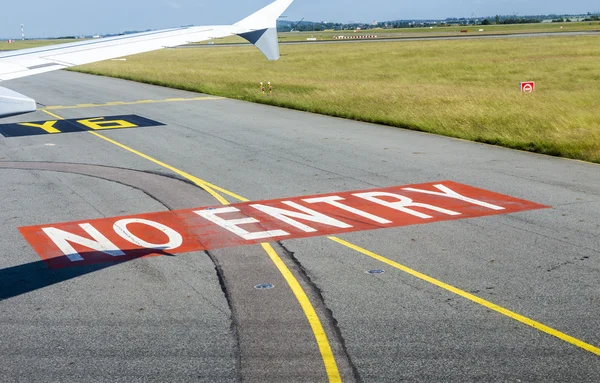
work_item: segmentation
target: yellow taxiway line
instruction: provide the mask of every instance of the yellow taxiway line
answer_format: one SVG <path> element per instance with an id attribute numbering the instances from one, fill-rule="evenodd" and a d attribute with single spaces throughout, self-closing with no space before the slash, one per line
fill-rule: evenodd
<path id="1" fill-rule="evenodd" d="M 329 239 L 344 246 L 377 260 L 422 280 L 476 303 L 543 332 L 558 338 L 573 345 L 600 356 L 600 348 L 596 347 L 545 325 L 541 323 L 521 315 L 488 301 L 448 284 L 426 275 L 412 269 L 368 250 L 336 237 L 329 237 Z"/>
<path id="2" fill-rule="evenodd" d="M 315 337 L 325 368 L 329 383 L 338 383 L 342 381 L 329 341 L 319 318 L 313 306 L 305 292 L 298 281 L 274 249 L 268 242 L 260 244 L 273 262 L 284 278 L 298 301 L 307 319 Z M 109 138 L 96 132 L 89 131 L 89 133 L 108 142 L 172 171 L 189 180 L 206 191 L 224 205 L 230 204 L 225 198 L 213 190 L 212 185 L 219 190 L 225 190 L 158 160 Z M 227 194 L 239 200 L 248 201 L 248 200 L 229 191 Z M 46 113 L 58 119 L 64 118 L 46 110 L 42 110 Z"/>
<path id="3" fill-rule="evenodd" d="M 331 240 L 339 244 L 347 247 L 411 275 L 462 297 L 508 317 L 522 323 L 590 352 L 600 356 L 600 348 L 596 347 L 536 321 L 526 317 L 450 285 L 405 266 L 365 249 L 336 237 L 327 237 Z M 213 190 L 215 189 L 240 201 L 245 202 L 249 200 L 232 192 L 197 178 L 151 158 L 94 132 L 89 132 L 137 154 L 171 170 L 208 190 L 211 195 L 218 194 Z M 302 305 L 301 298 L 295 293 L 297 298 Z M 305 313 L 309 318 L 309 313 L 305 309 Z M 310 309 L 314 312 L 314 309 L 310 305 Z M 322 353 L 325 362 L 325 354 Z M 298 285 L 302 294 L 304 293 Z M 225 198 L 219 195 L 221 199 Z"/>
<path id="4" fill-rule="evenodd" d="M 46 106 L 43 111 L 53 110 L 74 109 L 84 108 L 103 107 L 111 106 L 132 105 L 162 103 L 187 102 L 192 101 L 197 101 L 216 100 L 223 99 L 222 97 L 210 96 L 198 96 L 200 97 L 186 98 L 169 98 L 165 99 L 151 100 L 123 101 L 118 101 L 110 102 L 99 104 L 87 103 L 89 104 L 66 105 L 62 105 Z"/>
<path id="5" fill-rule="evenodd" d="M 391 266 L 406 273 L 485 307 L 508 317 L 594 354 L 600 356 L 600 348 L 592 345 L 531 319 L 476 296 L 458 288 L 421 273 L 382 256 L 336 237 L 327 237 L 332 241 Z M 99 137 L 177 173 L 205 189 L 219 201 L 226 200 L 214 190 L 219 191 L 242 202 L 248 201 L 248 199 L 222 188 L 207 182 L 161 162 L 95 132 L 89 132 Z M 314 327 L 311 321 L 311 314 L 305 310 L 305 314 L 310 322 L 318 344 L 331 382 L 341 381 L 332 353 L 325 334 L 317 316 L 318 326 Z M 322 349 L 316 329 L 324 336 L 324 343 Z M 281 262 L 284 267 L 289 271 L 271 246 L 274 254 Z M 302 298 L 294 292 L 302 307 Z M 270 245 L 262 244 L 266 251 L 272 257 L 265 247 Z M 299 284 L 300 291 L 305 295 Z M 308 303 L 314 313 L 314 308 Z M 44 110 L 48 114 L 58 117 Z M 331 380 L 336 377 L 340 380 Z M 327 365 L 333 362 L 333 366 Z M 335 370 L 336 374 L 330 373 Z M 291 277 L 295 279 L 290 271 Z"/>

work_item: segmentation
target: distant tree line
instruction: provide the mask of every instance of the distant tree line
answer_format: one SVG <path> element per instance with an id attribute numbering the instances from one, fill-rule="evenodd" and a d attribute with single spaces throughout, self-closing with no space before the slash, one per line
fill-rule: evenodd
<path id="1" fill-rule="evenodd" d="M 546 20 L 551 20 L 554 22 L 570 22 L 572 15 L 544 15 L 528 16 L 506 15 L 497 15 L 493 17 L 449 18 L 442 20 L 399 20 L 382 22 L 364 23 L 344 23 L 322 22 L 303 21 L 297 22 L 286 20 L 280 20 L 278 23 L 278 30 L 282 32 L 297 31 L 303 32 L 310 31 L 341 30 L 354 30 L 361 29 L 365 30 L 377 28 L 389 29 L 396 28 L 413 28 L 424 27 L 457 26 L 505 24 L 521 24 L 540 23 Z M 582 21 L 600 21 L 600 15 L 589 13 L 586 15 L 577 15 Z"/>
<path id="2" fill-rule="evenodd" d="M 496 24 L 522 24 L 537 23 L 541 23 L 542 19 L 534 17 L 508 17 L 500 19 Z"/>

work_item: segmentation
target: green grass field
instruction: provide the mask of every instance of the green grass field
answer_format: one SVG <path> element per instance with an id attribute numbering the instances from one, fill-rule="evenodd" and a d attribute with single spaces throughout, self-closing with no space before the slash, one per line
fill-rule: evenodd
<path id="1" fill-rule="evenodd" d="M 131 57 L 126 61 L 112 61 L 88 65 L 79 69 L 85 72 L 110 76 L 341 117 L 423 131 L 514 148 L 596 162 L 600 161 L 600 36 L 581 36 L 520 39 L 433 41 L 281 46 L 282 59 L 270 63 L 253 47 L 231 47 L 165 50 Z M 529 95 L 520 94 L 519 81 L 536 80 L 536 91 Z M 259 81 L 270 81 L 275 85 L 272 98 L 259 91 Z"/>
<path id="2" fill-rule="evenodd" d="M 55 39 L 53 40 L 15 40 L 10 44 L 5 40 L 0 40 L 0 51 L 33 48 L 43 46 L 58 44 L 67 43 L 81 40 L 63 39 Z"/>

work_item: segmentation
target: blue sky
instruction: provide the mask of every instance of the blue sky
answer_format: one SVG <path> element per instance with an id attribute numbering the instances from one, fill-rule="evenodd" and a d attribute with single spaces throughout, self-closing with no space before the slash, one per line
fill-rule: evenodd
<path id="1" fill-rule="evenodd" d="M 271 0 L 29 0 L 25 1 L 10 1 L 2 5 L 0 28 L 0 37 L 19 37 L 21 24 L 25 25 L 26 36 L 47 37 L 64 35 L 116 33 L 128 30 L 158 29 L 186 25 L 230 24 L 268 4 Z M 296 0 L 286 14 L 290 20 L 300 20 L 303 16 L 306 20 L 317 21 L 326 20 L 344 22 L 355 21 L 370 22 L 374 20 L 382 21 L 398 19 L 431 19 L 477 15 L 514 14 L 583 13 L 600 9 L 600 2 L 596 0 L 420 0 Z"/>

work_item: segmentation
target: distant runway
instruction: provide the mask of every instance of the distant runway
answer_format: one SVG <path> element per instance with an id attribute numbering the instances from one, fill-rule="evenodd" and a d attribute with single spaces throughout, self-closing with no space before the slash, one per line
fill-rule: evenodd
<path id="1" fill-rule="evenodd" d="M 35 98 L 41 105 L 37 113 L 0 120 L 0 155 L 0 368 L 2 381 L 67 382 L 97 381 L 312 382 L 485 381 L 600 382 L 600 296 L 597 289 L 600 266 L 600 166 L 443 137 L 90 75 L 60 71 L 2 84 Z M 278 226 L 262 218 L 253 223 L 234 210 L 224 211 L 222 204 L 285 198 L 296 215 L 280 216 Z M 457 191 L 488 201 L 484 204 L 446 195 L 432 186 L 411 186 L 432 192 L 424 204 L 413 191 L 410 200 L 383 193 L 357 205 L 355 191 L 427 183 L 452 186 Z M 188 225 L 189 233 L 181 238 L 196 247 L 183 254 L 164 245 L 179 240 L 168 227 L 147 226 L 153 211 L 168 215 L 173 226 L 197 222 L 200 215 L 224 219 L 228 227 Z M 307 237 L 225 248 L 233 239 L 275 229 Z M 67 253 L 61 253 L 42 231 L 28 241 L 18 228 L 32 227 L 50 228 Z M 313 204 L 299 197 L 324 193 L 344 196 Z M 332 209 L 337 201 L 339 213 L 323 217 L 297 208 Z M 157 249 L 139 251 L 140 238 Z M 169 214 L 179 209 L 198 209 L 195 213 Z M 524 210 L 531 202 L 548 207 Z M 119 227 L 109 220 L 126 215 Z M 207 238 L 192 236 L 203 229 Z"/>
<path id="2" fill-rule="evenodd" d="M 283 45 L 323 44 L 359 43 L 386 42 L 419 41 L 441 40 L 484 39 L 513 38 L 527 38 L 544 37 L 567 36 L 582 36 L 589 35 L 600 36 L 600 31 L 583 31 L 581 32 L 553 32 L 531 33 L 501 34 L 478 34 L 478 32 L 456 36 L 441 36 L 419 37 L 376 38 L 375 39 L 337 40 L 298 41 L 280 42 Z M 190 44 L 177 47 L 178 48 L 199 48 L 233 46 L 247 46 L 252 44 L 240 43 L 214 44 L 212 45 L 204 43 L 205 44 Z"/>

